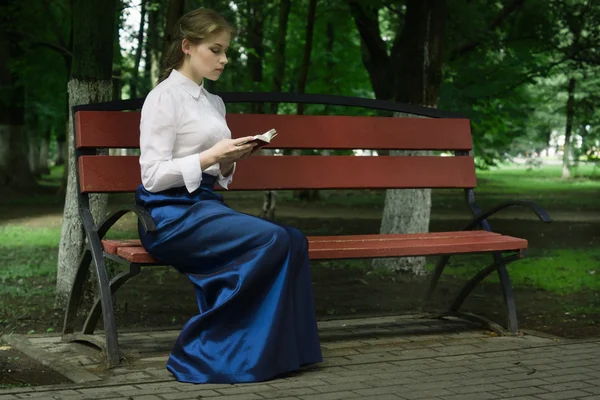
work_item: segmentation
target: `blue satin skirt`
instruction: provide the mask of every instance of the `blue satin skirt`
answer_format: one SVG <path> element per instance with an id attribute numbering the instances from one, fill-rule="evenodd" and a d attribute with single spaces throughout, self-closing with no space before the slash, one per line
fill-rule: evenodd
<path id="1" fill-rule="evenodd" d="M 322 361 L 310 275 L 307 240 L 299 230 L 235 211 L 223 203 L 223 197 L 214 191 L 215 177 L 203 173 L 201 188 L 190 194 L 185 187 L 171 189 L 157 193 L 150 193 L 140 185 L 136 193 L 136 202 L 148 209 L 157 226 L 157 231 L 146 234 L 140 226 L 139 232 L 142 244 L 150 254 L 188 276 L 195 289 L 199 313 L 185 324 L 169 357 L 167 368 L 178 381 L 194 383 L 232 383 L 265 381 L 298 369 L 302 366 Z M 166 298 L 165 301 L 178 302 L 177 298 Z"/>

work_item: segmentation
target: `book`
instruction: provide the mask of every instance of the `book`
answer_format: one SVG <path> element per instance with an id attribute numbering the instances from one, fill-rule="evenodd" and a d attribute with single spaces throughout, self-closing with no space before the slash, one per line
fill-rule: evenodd
<path id="1" fill-rule="evenodd" d="M 252 140 L 249 141 L 244 143 L 243 144 L 256 142 L 257 144 L 256 148 L 259 148 L 268 145 L 273 138 L 277 135 L 277 133 L 275 129 L 270 129 L 270 130 L 264 133 L 259 135 L 255 135 Z"/>

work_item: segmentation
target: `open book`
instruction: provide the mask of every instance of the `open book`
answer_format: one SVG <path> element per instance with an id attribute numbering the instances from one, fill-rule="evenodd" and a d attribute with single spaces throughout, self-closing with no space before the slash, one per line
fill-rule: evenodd
<path id="1" fill-rule="evenodd" d="M 257 144 L 256 148 L 262 147 L 269 144 L 272 139 L 277 135 L 276 129 L 272 129 L 260 135 L 255 135 L 251 141 L 245 143 L 251 143 L 256 142 Z"/>

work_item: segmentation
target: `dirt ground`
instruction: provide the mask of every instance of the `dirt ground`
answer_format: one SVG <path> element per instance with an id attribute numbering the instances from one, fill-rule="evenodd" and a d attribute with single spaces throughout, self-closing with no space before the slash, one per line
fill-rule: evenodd
<path id="1" fill-rule="evenodd" d="M 0 345 L 0 389 L 15 387 L 49 385 L 67 383 L 71 382 L 61 375 L 51 369 L 45 367 L 38 362 L 17 351 L 6 345 Z"/>

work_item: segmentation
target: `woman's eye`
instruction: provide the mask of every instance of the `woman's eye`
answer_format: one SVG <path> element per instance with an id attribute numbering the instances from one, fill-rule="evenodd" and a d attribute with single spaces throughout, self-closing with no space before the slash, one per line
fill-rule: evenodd
<path id="1" fill-rule="evenodd" d="M 212 52 L 216 54 L 219 52 L 218 49 L 211 49 Z"/>

